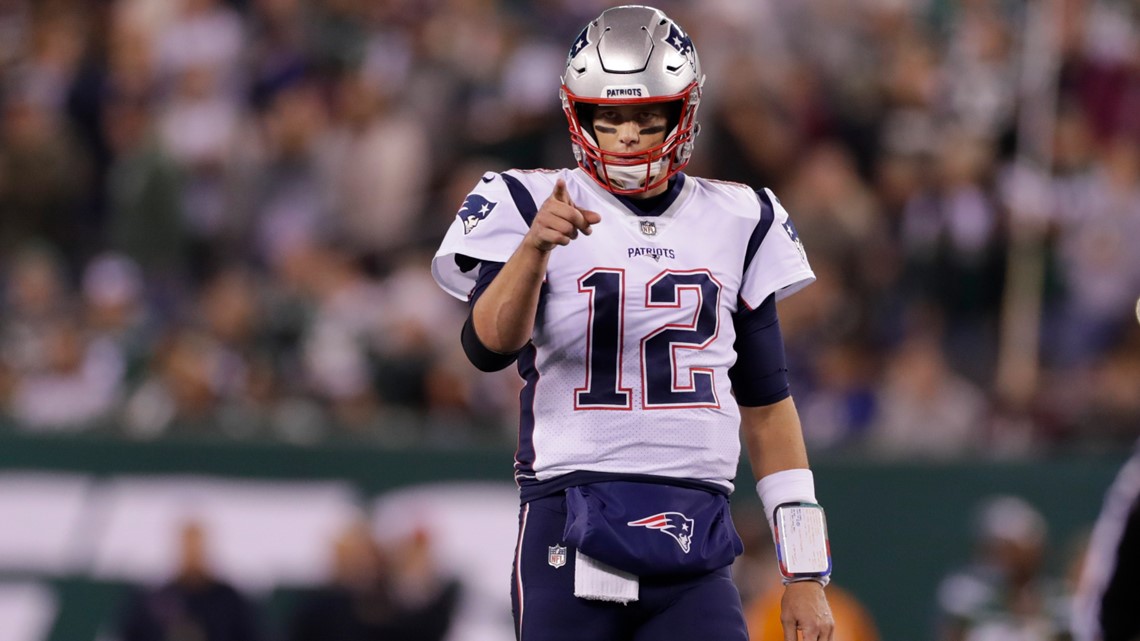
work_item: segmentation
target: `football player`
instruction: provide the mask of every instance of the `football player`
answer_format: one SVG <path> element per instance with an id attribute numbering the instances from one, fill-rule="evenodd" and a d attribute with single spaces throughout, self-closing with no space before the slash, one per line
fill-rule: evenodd
<path id="1" fill-rule="evenodd" d="M 775 302 L 815 280 L 792 222 L 772 191 L 684 175 L 699 130 L 697 116 L 704 78 L 694 45 L 681 27 L 656 8 L 624 5 L 606 11 L 584 28 L 570 49 L 560 89 L 577 168 L 487 173 L 466 198 L 433 261 L 433 276 L 446 291 L 470 302 L 471 312 L 460 337 L 471 362 L 489 372 L 515 364 L 524 380 L 515 470 L 522 501 L 512 589 L 516 634 L 521 641 L 747 640 L 747 631 L 729 566 L 742 549 L 727 510 L 743 437 L 778 549 L 786 586 L 782 602 L 785 639 L 831 640 L 833 623 L 824 592 L 831 566 L 822 509 L 818 506 L 797 412 L 790 395 Z"/>

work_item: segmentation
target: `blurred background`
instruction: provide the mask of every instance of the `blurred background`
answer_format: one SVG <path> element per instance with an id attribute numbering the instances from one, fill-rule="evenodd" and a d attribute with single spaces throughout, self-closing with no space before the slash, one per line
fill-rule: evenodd
<path id="1" fill-rule="evenodd" d="M 485 171 L 573 165 L 557 88 L 568 45 L 585 23 L 614 2 L 576 0 L 0 0 L 0 641 L 324 639 L 494 641 L 512 639 L 507 589 L 518 502 L 510 477 L 519 382 L 513 371 L 484 376 L 466 363 L 457 338 L 467 308 L 434 286 L 429 260 L 465 195 Z M 792 214 L 819 281 L 780 306 L 793 387 L 832 533 L 837 587 L 865 627 L 851 639 L 1061 639 L 1085 536 L 1140 427 L 1140 4 L 1134 0 L 669 0 L 656 3 L 691 32 L 707 76 L 692 174 L 771 187 Z M 749 549 L 737 576 L 760 631 L 773 573 L 766 533 L 743 465 L 736 502 Z"/>

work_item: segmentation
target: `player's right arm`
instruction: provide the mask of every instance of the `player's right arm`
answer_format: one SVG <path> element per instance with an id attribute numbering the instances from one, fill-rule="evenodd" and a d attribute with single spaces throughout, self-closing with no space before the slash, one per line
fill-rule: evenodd
<path id="1" fill-rule="evenodd" d="M 590 234 L 592 225 L 600 222 L 600 216 L 595 212 L 576 208 L 568 193 L 565 181 L 559 178 L 552 193 L 540 206 L 528 231 L 515 251 L 476 302 L 472 310 L 472 324 L 479 341 L 488 349 L 501 354 L 515 353 L 526 345 L 533 333 L 541 288 L 545 277 L 550 254 L 555 247 L 567 245 L 581 233 Z"/>

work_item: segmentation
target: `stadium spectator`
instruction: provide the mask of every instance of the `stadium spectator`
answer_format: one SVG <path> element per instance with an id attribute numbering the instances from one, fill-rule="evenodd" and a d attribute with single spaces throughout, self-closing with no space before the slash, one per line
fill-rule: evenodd
<path id="1" fill-rule="evenodd" d="M 106 248 L 122 253 L 144 270 L 148 300 L 155 296 L 166 308 L 175 304 L 170 300 L 188 287 L 190 241 L 183 209 L 184 173 L 161 145 L 154 128 L 154 104 L 147 94 L 112 93 L 102 104 L 104 132 L 112 157 L 106 171 Z"/>
<path id="2" fill-rule="evenodd" d="M 45 359 L 42 370 L 25 373 L 14 386 L 10 399 L 12 417 L 23 427 L 37 431 L 81 431 L 108 421 L 122 392 L 125 370 L 124 356 L 115 344 L 109 341 L 91 340 L 74 318 L 52 318 L 40 328 L 44 333 Z"/>
<path id="3" fill-rule="evenodd" d="M 83 221 L 79 219 L 80 204 L 87 193 L 86 173 L 88 168 L 84 151 L 70 134 L 64 114 L 52 105 L 50 96 L 43 95 L 44 88 L 36 86 L 33 78 L 20 78 L 16 72 L 8 71 L 0 99 L 0 252 L 9 256 L 30 242 L 45 242 L 60 253 L 73 269 L 85 254 L 86 244 L 92 238 L 84 236 Z"/>
<path id="4" fill-rule="evenodd" d="M 145 364 L 152 346 L 156 320 L 146 304 L 142 271 L 134 261 L 120 254 L 109 252 L 96 256 L 87 264 L 81 281 L 82 321 L 84 329 L 93 341 L 107 341 L 124 356 L 124 379 L 128 384 L 136 380 Z"/>
<path id="5" fill-rule="evenodd" d="M 1069 625 L 1069 598 L 1065 584 L 1044 575 L 1043 567 L 1047 545 L 1047 525 L 1041 514 L 1030 504 L 1017 496 L 997 495 L 986 499 L 976 506 L 974 529 L 975 558 L 966 566 L 947 575 L 940 583 L 937 595 L 939 618 L 937 637 L 940 641 L 983 641 L 989 639 L 1017 639 L 1027 641 L 1067 641 Z"/>
<path id="6" fill-rule="evenodd" d="M 1140 253 L 1127 248 L 1130 242 L 1140 237 L 1140 142 L 1122 137 L 1106 143 L 1103 156 L 1068 185 L 1070 192 L 1058 208 L 1058 268 L 1067 293 L 1053 358 L 1064 364 L 1084 365 L 1120 342 L 1125 331 L 1133 326 L 1131 311 L 1140 288 Z"/>
<path id="7" fill-rule="evenodd" d="M 443 641 L 449 630 L 459 596 L 459 583 L 443 580 L 430 560 L 429 543 L 421 532 L 395 549 L 384 549 L 376 543 L 365 522 L 352 524 L 338 536 L 333 547 L 333 573 L 329 584 L 301 595 L 288 627 L 287 641 Z"/>
<path id="8" fill-rule="evenodd" d="M 153 589 L 139 589 L 128 598 L 116 623 L 120 641 L 168 641 L 172 639 L 192 638 L 204 641 L 258 641 L 263 638 L 256 608 L 248 598 L 216 575 L 210 567 L 208 534 L 200 523 L 191 521 L 184 524 L 178 534 L 177 548 L 179 555 L 176 575 L 166 583 Z"/>
<path id="9" fill-rule="evenodd" d="M 367 67 L 345 73 L 334 82 L 334 123 L 329 134 L 332 169 L 335 226 L 340 229 L 356 251 L 388 266 L 420 238 L 420 213 L 424 210 L 433 161 L 428 131 L 421 116 L 398 102 L 399 88 L 384 84 L 393 80 L 385 76 L 383 68 L 371 69 Z"/>
<path id="10" fill-rule="evenodd" d="M 68 285 L 63 260 L 51 245 L 30 243 L 5 256 L 4 314 L 0 323 L 0 353 L 13 372 L 18 376 L 45 371 L 49 366 L 48 334 L 51 323 L 72 315 L 74 301 Z"/>
<path id="11" fill-rule="evenodd" d="M 987 408 L 985 396 L 977 386 L 956 373 L 949 367 L 942 347 L 934 336 L 920 335 L 907 339 L 890 358 L 885 367 L 884 380 L 878 391 L 876 402 L 879 412 L 868 438 L 869 450 L 883 456 L 899 458 L 935 458 L 950 459 L 981 451 L 987 441 Z"/>
<path id="12" fill-rule="evenodd" d="M 239 360 L 215 338 L 203 331 L 183 326 L 174 329 L 157 342 L 147 374 L 125 400 L 122 417 L 122 428 L 127 435 L 136 438 L 154 438 L 165 434 L 206 435 L 218 433 L 218 413 L 225 399 L 240 390 L 244 379 Z"/>

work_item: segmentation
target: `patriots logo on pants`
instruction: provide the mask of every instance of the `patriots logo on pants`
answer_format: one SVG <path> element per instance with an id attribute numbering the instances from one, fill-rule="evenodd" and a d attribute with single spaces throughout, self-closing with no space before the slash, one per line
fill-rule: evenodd
<path id="1" fill-rule="evenodd" d="M 490 201 L 480 195 L 474 194 L 470 194 L 464 202 L 457 215 L 463 223 L 465 235 L 471 233 L 480 221 L 484 219 L 497 204 L 497 202 Z"/>
<path id="2" fill-rule="evenodd" d="M 627 526 L 638 527 L 644 527 L 660 531 L 674 538 L 682 549 L 684 553 L 688 554 L 691 546 L 691 539 L 695 522 L 694 520 L 679 512 L 664 512 L 637 520 L 628 522 Z"/>

